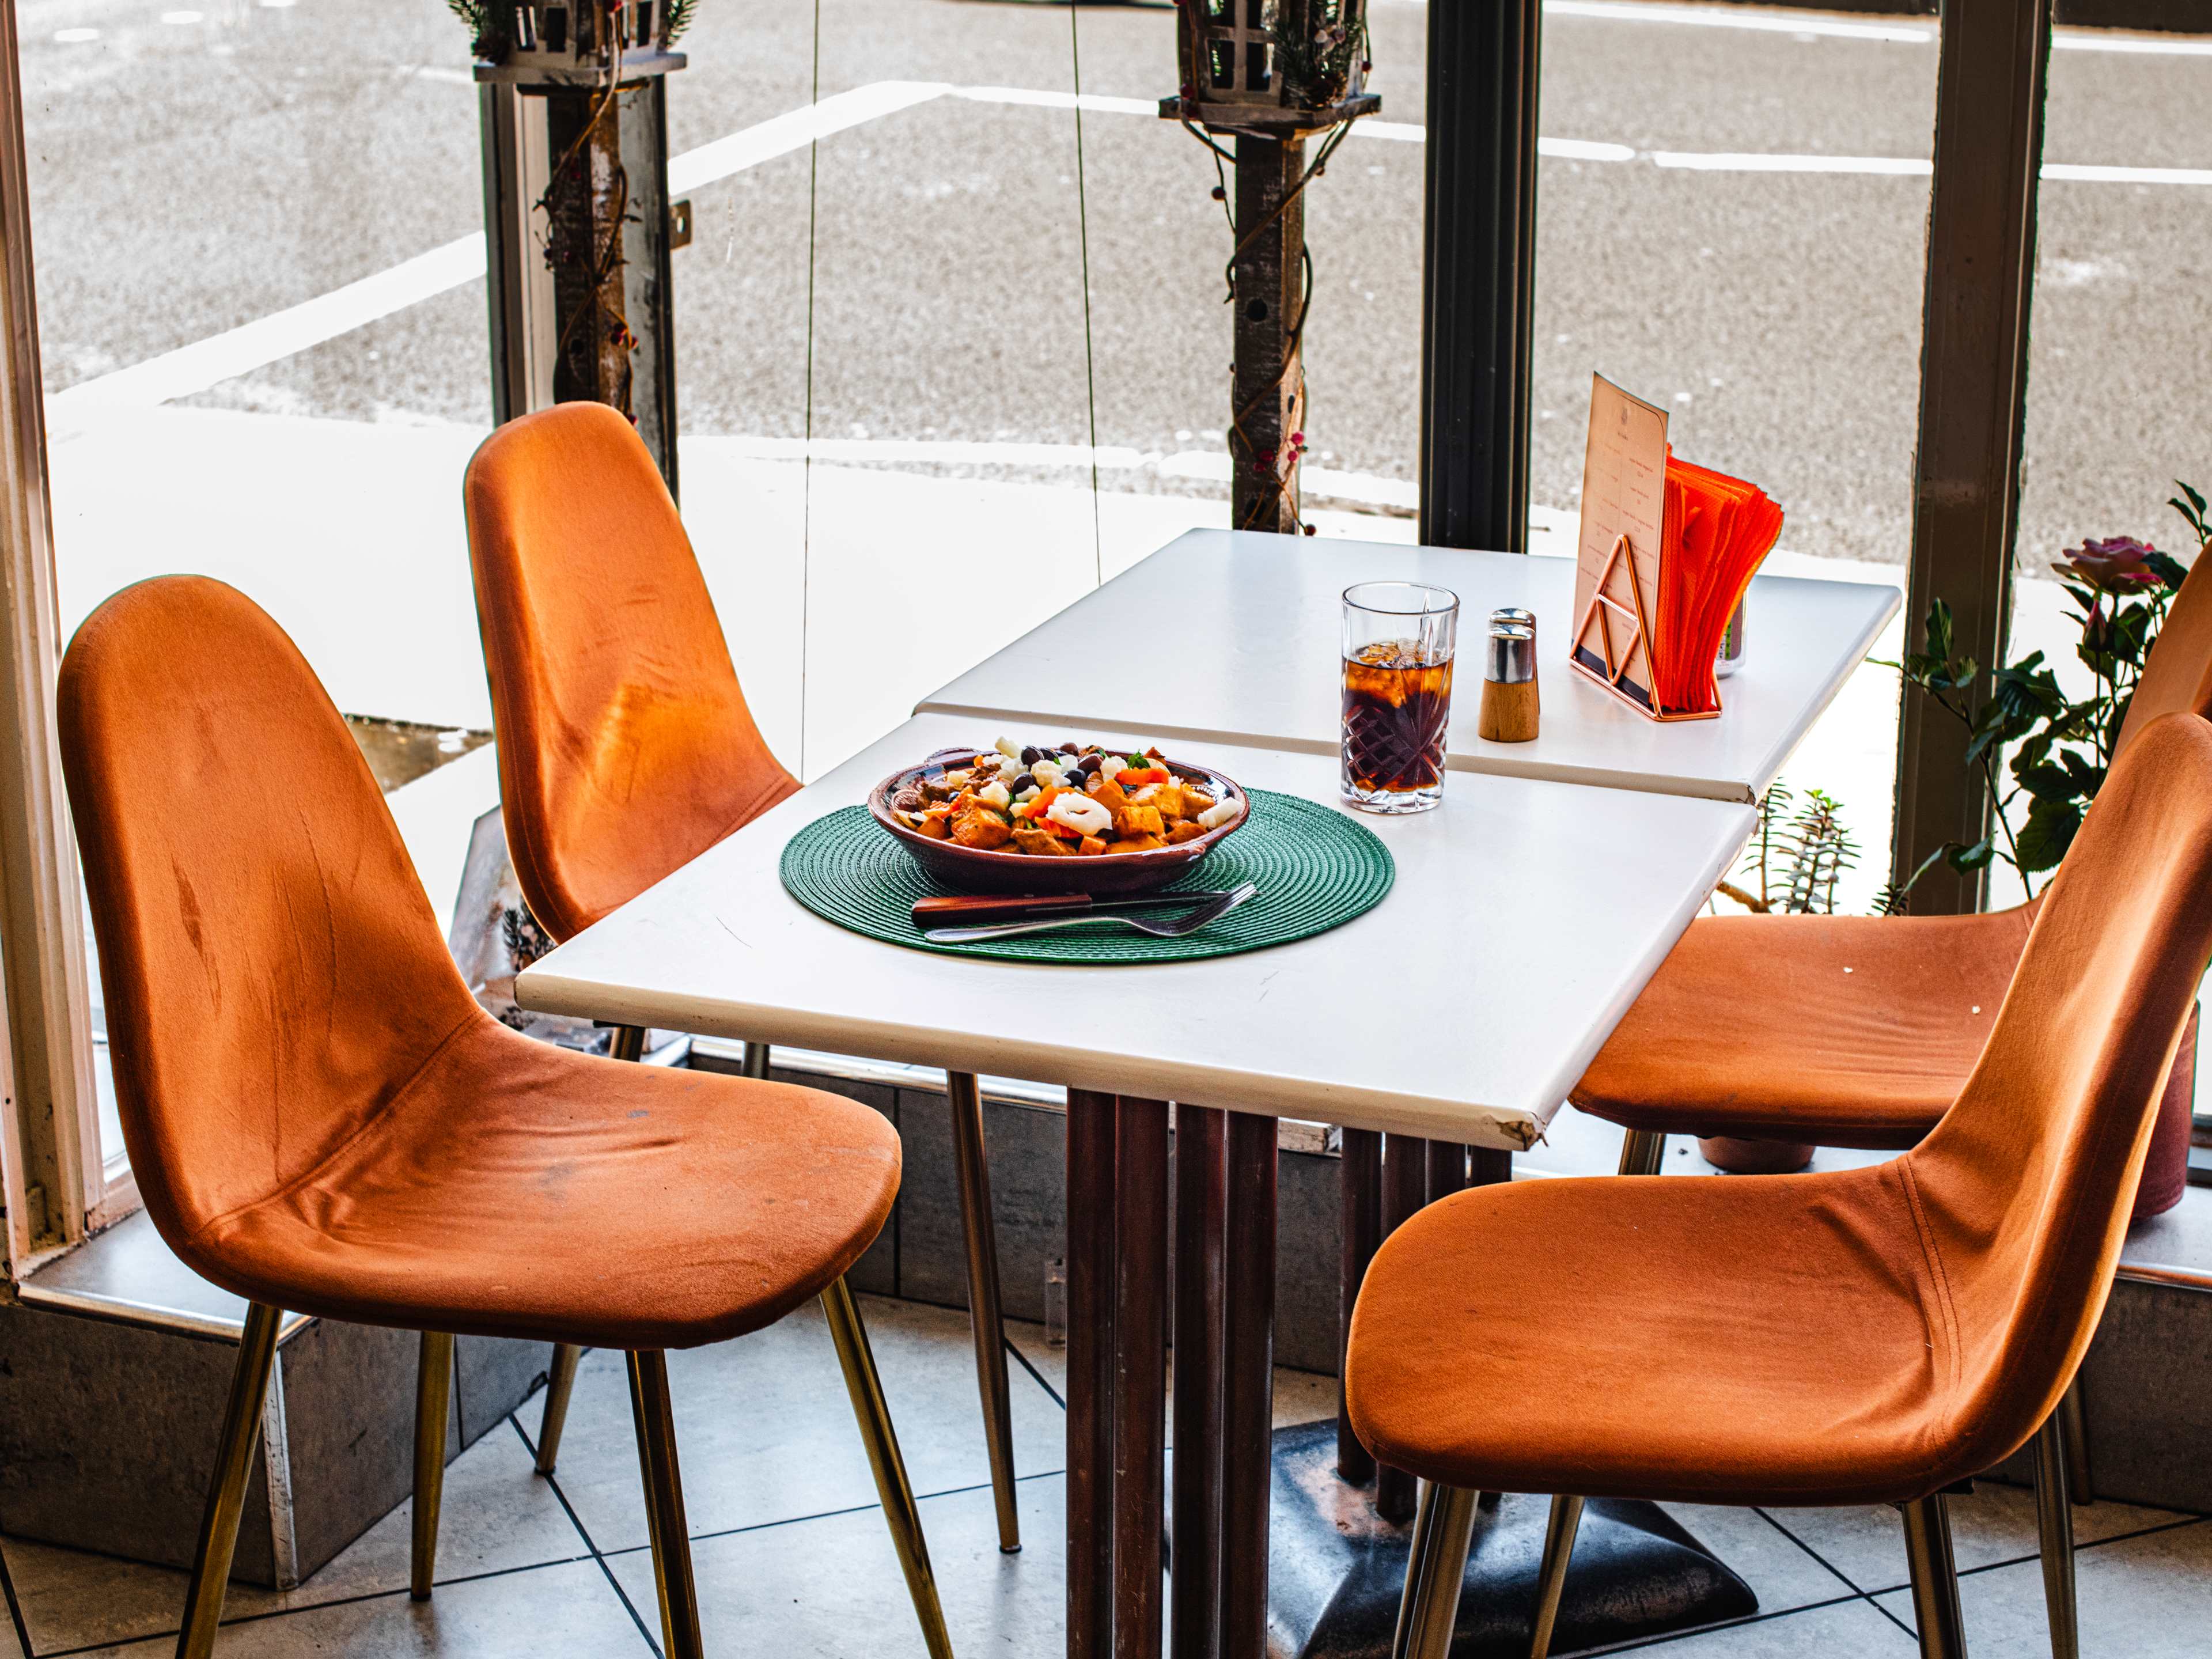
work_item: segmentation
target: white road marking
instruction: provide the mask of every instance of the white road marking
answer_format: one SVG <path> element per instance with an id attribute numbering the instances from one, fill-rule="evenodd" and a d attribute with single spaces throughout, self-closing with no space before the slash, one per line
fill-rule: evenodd
<path id="1" fill-rule="evenodd" d="M 487 263 L 481 233 L 467 235 L 336 289 L 199 341 L 65 389 L 46 400 L 51 437 L 58 442 L 73 436 L 102 408 L 154 406 L 195 393 L 305 350 L 483 276 Z M 670 186 L 677 195 L 694 191 L 841 131 L 949 95 L 972 101 L 1157 117 L 1157 104 L 1140 100 L 1000 87 L 958 87 L 950 83 L 887 81 L 867 84 L 784 113 L 671 159 Z M 1649 155 L 1656 166 L 1675 170 L 1925 176 L 1932 170 L 1927 159 L 1662 151 Z M 2045 179 L 2087 182 L 2212 185 L 2212 170 L 2048 163 Z M 1577 139 L 1543 138 L 1539 153 L 1554 158 L 1613 163 L 1633 161 L 1639 153 L 1626 145 Z M 1368 121 L 1354 131 L 1378 140 L 1419 143 L 1425 137 L 1419 125 Z M 1588 8 L 1601 0 L 1574 0 Z"/>
<path id="2" fill-rule="evenodd" d="M 2046 163 L 2041 171 L 2043 179 L 2099 182 L 2212 185 L 2212 169 L 2193 168 L 2166 168 L 2082 164 Z"/>
<path id="3" fill-rule="evenodd" d="M 670 159 L 670 189 L 678 196 L 806 146 L 813 141 L 944 96 L 955 89 L 947 83 L 886 81 L 865 85 L 789 112 Z"/>
<path id="4" fill-rule="evenodd" d="M 1680 152 L 1651 152 L 1650 160 L 1661 168 L 1716 172 L 1764 172 L 1810 173 L 1865 173 L 1929 176 L 1933 165 L 1928 158 L 1895 158 L 1782 154 Z"/>
<path id="5" fill-rule="evenodd" d="M 2130 54 L 2212 57 L 2212 40 L 2119 34 L 2104 32 L 2054 29 L 2052 43 L 2054 49 Z"/>
<path id="6" fill-rule="evenodd" d="M 1860 23 L 1829 18 L 1741 10 L 1732 5 L 1685 6 L 1642 3 L 1640 0 L 1545 0 L 1546 15 L 1637 23 L 1686 26 L 1785 34 L 1800 39 L 1832 38 L 1928 46 L 1939 39 L 1937 28 L 1902 24 Z M 2059 28 L 2052 30 L 2053 50 L 2145 55 L 2212 56 L 2212 40 L 2199 37 L 2120 33 L 2104 29 Z"/>
<path id="7" fill-rule="evenodd" d="M 68 388 L 46 399 L 51 434 L 57 442 L 75 435 L 102 408 L 152 406 L 191 395 L 294 355 L 484 276 L 487 258 L 483 234 L 476 232 L 362 279 L 214 336 Z M 805 146 L 810 142 L 945 94 L 952 88 L 942 83 L 884 82 L 836 94 L 672 158 L 671 189 L 680 195 Z"/>
<path id="8" fill-rule="evenodd" d="M 1738 10 L 1732 7 L 1692 7 L 1622 3 L 1618 0 L 1545 0 L 1545 15 L 1644 23 L 1658 23 L 1920 45 L 1935 40 L 1934 29 L 1906 26 L 1849 22 L 1818 16 L 1799 18 Z"/>

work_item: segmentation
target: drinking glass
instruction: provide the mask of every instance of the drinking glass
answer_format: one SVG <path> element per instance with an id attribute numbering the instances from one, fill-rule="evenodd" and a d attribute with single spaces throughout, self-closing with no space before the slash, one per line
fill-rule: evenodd
<path id="1" fill-rule="evenodd" d="M 1407 582 L 1372 582 L 1349 586 L 1342 595 L 1342 725 L 1340 799 L 1358 810 L 1403 814 L 1432 809 L 1442 799 L 1459 603 L 1458 596 L 1443 588 Z"/>

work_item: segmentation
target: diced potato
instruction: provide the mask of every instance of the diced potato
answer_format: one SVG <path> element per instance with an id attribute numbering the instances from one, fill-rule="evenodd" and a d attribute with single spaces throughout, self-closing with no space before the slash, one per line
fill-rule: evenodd
<path id="1" fill-rule="evenodd" d="M 1174 819 L 1194 816 L 1186 809 L 1184 792 L 1180 783 L 1171 779 L 1167 782 L 1158 785 L 1150 804 L 1160 812 L 1164 819 Z"/>
<path id="2" fill-rule="evenodd" d="M 1183 805 L 1182 816 L 1196 817 L 1216 804 L 1212 796 L 1196 787 L 1187 783 L 1180 786 Z"/>
<path id="3" fill-rule="evenodd" d="M 1086 836 L 1077 844 L 1076 852 L 1080 856 L 1098 856 L 1109 852 L 1109 842 L 1097 836 Z"/>
<path id="4" fill-rule="evenodd" d="M 1158 849 L 1168 844 L 1164 836 L 1158 832 L 1122 836 L 1115 845 L 1112 850 L 1118 854 L 1143 852 Z"/>
<path id="5" fill-rule="evenodd" d="M 1028 823 L 1014 827 L 1012 838 L 1017 849 L 1025 854 L 1042 856 L 1058 856 L 1069 854 L 1073 850 L 1071 846 L 1054 832 Z"/>
<path id="6" fill-rule="evenodd" d="M 930 838 L 942 840 L 949 838 L 951 833 L 949 815 L 941 811 L 926 813 L 916 823 L 915 826 L 921 834 Z"/>
<path id="7" fill-rule="evenodd" d="M 1167 830 L 1165 839 L 1168 845 L 1176 845 L 1198 837 L 1207 832 L 1194 820 L 1183 819 L 1174 823 Z"/>
<path id="8" fill-rule="evenodd" d="M 1109 781 L 1100 783 L 1097 787 L 1091 791 L 1091 798 L 1118 816 L 1129 804 L 1127 796 L 1117 783 Z"/>
<path id="9" fill-rule="evenodd" d="M 1115 814 L 1115 826 L 1118 835 L 1124 839 L 1133 836 L 1149 836 L 1157 838 L 1164 835 L 1164 825 L 1162 814 L 1156 806 L 1130 805 Z"/>
<path id="10" fill-rule="evenodd" d="M 1008 823 L 994 812 L 979 806 L 957 816 L 953 820 L 951 838 L 957 845 L 974 848 L 990 849 L 1004 846 L 1013 835 Z"/>

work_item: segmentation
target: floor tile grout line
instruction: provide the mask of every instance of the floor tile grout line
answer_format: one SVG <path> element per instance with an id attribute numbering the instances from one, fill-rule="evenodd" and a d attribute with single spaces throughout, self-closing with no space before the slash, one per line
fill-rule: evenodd
<path id="1" fill-rule="evenodd" d="M 590 1553 L 591 1557 L 631 1618 L 655 1659 L 663 1659 L 661 1645 L 612 1571 L 605 1558 L 566 1496 L 555 1474 L 547 1471 L 543 1477 Z M 518 1414 L 510 1412 L 507 1420 L 531 1456 L 535 1468 L 538 1449 L 520 1424 Z"/>
<path id="2" fill-rule="evenodd" d="M 1059 1391 L 1055 1390 L 1017 1344 L 1002 1335 L 1002 1343 L 1005 1348 L 1032 1378 L 1064 1412 L 1067 1402 Z"/>
<path id="3" fill-rule="evenodd" d="M 2203 1524 L 2212 1516 L 2184 1513 L 2176 1520 L 2094 1540 L 2076 1540 L 2073 1549 L 2077 1555 L 2089 1550 Z M 2040 1551 L 2003 1559 L 1958 1571 L 1960 1578 L 2037 1563 L 2040 1561 Z M 1910 1589 L 1909 1579 L 1863 1592 L 1869 1596 L 1887 1595 Z"/>
<path id="4" fill-rule="evenodd" d="M 1875 1599 L 1875 1593 L 1859 1585 L 1763 1507 L 1753 1506 L 1754 1511 L 1854 1592 L 1879 1615 L 1887 1620 L 1910 1638 L 1914 1636 L 1913 1630 Z"/>
<path id="5" fill-rule="evenodd" d="M 16 1633 L 21 1650 L 27 1659 L 34 1659 L 35 1652 L 12 1577 L 12 1571 L 6 1562 L 4 1548 L 0 1548 L 0 1592 L 4 1594 L 8 1611 Z"/>
<path id="6" fill-rule="evenodd" d="M 222 1620 L 220 1628 L 227 1629 L 407 1595 L 408 1587 L 403 1585 L 233 1616 Z M 592 1559 L 586 1554 L 495 1569 L 435 1581 L 439 1588 L 477 1583 L 542 1571 L 558 1566 L 580 1564 Z M 108 1641 L 100 1641 L 64 1649 L 53 1649 L 36 1656 L 36 1659 L 71 1659 L 75 1656 L 106 1651 L 143 1643 L 173 1639 L 179 1632 L 175 1628 Z"/>
<path id="7" fill-rule="evenodd" d="M 1735 1619 L 1695 1626 L 1653 1636 L 1630 1638 L 1616 1644 L 1577 1650 L 1577 1657 L 1634 1651 L 1749 1626 L 1778 1621 L 1802 1614 L 1867 1601 L 1863 1594 L 1853 1593 L 1768 1613 L 1757 1613 Z"/>
<path id="8" fill-rule="evenodd" d="M 1765 1507 L 1753 1506 L 1754 1511 L 1857 1595 L 1866 1598 L 1875 1593 L 1860 1585 L 1777 1518 Z"/>
<path id="9" fill-rule="evenodd" d="M 823 1520 L 881 1510 L 880 1501 L 803 1515 L 793 1516 L 690 1534 L 690 1542 L 696 1544 Z M 927 1503 L 947 1498 L 993 1490 L 993 1483 L 986 1480 L 968 1485 L 915 1494 L 916 1503 Z M 1065 1470 L 1055 1468 L 1016 1476 L 1016 1485 L 1063 1478 Z M 650 1548 L 650 1544 L 640 1544 L 603 1551 L 607 1559 L 635 1554 Z"/>

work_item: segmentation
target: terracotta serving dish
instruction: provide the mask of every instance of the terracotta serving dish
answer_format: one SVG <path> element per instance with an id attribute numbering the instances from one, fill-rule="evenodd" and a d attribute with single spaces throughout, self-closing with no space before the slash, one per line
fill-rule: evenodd
<path id="1" fill-rule="evenodd" d="M 1096 897 L 1134 896 L 1162 888 L 1194 870 L 1219 842 L 1249 820 L 1251 801 L 1239 784 L 1212 769 L 1167 760 L 1163 763 L 1178 777 L 1198 784 L 1218 801 L 1234 801 L 1238 810 L 1228 822 L 1181 844 L 1135 853 L 1081 857 L 1050 857 L 967 848 L 924 836 L 901 819 L 890 803 L 906 786 L 940 774 L 975 750 L 963 750 L 939 756 L 885 778 L 872 791 L 866 805 L 876 821 L 901 842 L 931 876 L 951 888 L 981 893 L 1038 895 L 1082 892 Z"/>

